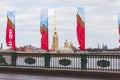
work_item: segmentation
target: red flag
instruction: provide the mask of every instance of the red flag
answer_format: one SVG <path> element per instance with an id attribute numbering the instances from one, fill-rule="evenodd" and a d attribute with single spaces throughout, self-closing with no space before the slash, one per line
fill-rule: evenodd
<path id="1" fill-rule="evenodd" d="M 15 12 L 14 11 L 12 12 L 8 11 L 7 14 L 7 22 L 6 35 L 6 42 L 7 46 L 8 46 L 13 50 L 15 51 L 16 50 L 15 43 Z"/>
<path id="2" fill-rule="evenodd" d="M 77 20 L 77 34 L 78 42 L 80 46 L 79 48 L 81 48 L 79 49 L 84 51 L 85 49 L 85 26 L 84 22 L 81 17 L 82 15 L 80 17 L 80 12 L 83 10 L 79 10 L 82 8 L 78 8 L 78 12 L 76 16 Z"/>
<path id="3" fill-rule="evenodd" d="M 118 30 L 120 36 L 120 25 L 119 23 Z"/>
<path id="4" fill-rule="evenodd" d="M 40 19 L 41 19 L 40 26 L 40 31 L 42 36 L 41 39 L 41 48 L 45 50 L 48 50 L 48 10 L 46 9 L 42 9 Z"/>
<path id="5" fill-rule="evenodd" d="M 118 28 L 119 32 L 119 37 L 120 35 L 120 23 Z M 120 43 L 120 38 L 119 41 Z"/>
<path id="6" fill-rule="evenodd" d="M 45 26 L 44 24 L 43 24 L 40 29 L 41 35 L 42 33 L 41 42 L 41 48 L 47 50 L 48 50 L 48 31 Z"/>
<path id="7" fill-rule="evenodd" d="M 120 44 L 120 10 L 118 13 L 118 26 L 119 38 L 119 42 Z M 119 49 L 120 49 L 120 45 L 119 44 Z"/>

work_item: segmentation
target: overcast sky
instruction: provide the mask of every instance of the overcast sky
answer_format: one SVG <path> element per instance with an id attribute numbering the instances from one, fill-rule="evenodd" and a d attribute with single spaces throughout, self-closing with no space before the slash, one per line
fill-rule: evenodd
<path id="1" fill-rule="evenodd" d="M 30 44 L 37 47 L 40 47 L 40 40 L 41 36 L 40 31 L 40 12 L 42 8 L 48 8 L 49 10 L 49 36 L 50 48 L 51 46 L 53 32 L 54 22 L 53 17 L 54 19 L 54 10 L 56 10 L 56 21 L 57 29 L 59 37 L 59 44 L 61 48 L 66 38 L 69 41 L 73 41 L 73 43 L 77 48 L 78 46 L 77 40 L 75 36 L 76 18 L 75 16 L 77 11 L 77 7 L 85 7 L 85 19 L 86 39 L 86 48 L 92 47 L 90 48 L 96 48 L 99 43 L 100 45 L 100 46 L 104 43 L 108 45 L 108 48 L 114 48 L 119 46 L 119 41 L 118 43 L 119 37 L 118 32 L 118 28 L 117 13 L 120 7 L 120 0 L 1 0 L 0 3 L 0 43 L 2 43 L 4 44 L 4 48 L 8 48 L 6 46 L 5 39 L 5 35 L 7 16 L 7 11 L 10 10 L 15 10 L 16 24 L 16 45 L 17 47 Z"/>

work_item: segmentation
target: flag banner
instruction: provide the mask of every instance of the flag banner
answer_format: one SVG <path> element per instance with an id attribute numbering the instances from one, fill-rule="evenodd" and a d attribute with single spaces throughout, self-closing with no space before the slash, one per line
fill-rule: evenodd
<path id="1" fill-rule="evenodd" d="M 15 43 L 15 11 L 8 11 L 7 14 L 7 22 L 6 35 L 6 41 L 7 47 L 8 45 L 11 49 L 15 51 L 16 50 Z"/>
<path id="2" fill-rule="evenodd" d="M 119 43 L 120 41 L 120 11 L 118 14 L 118 27 L 119 39 Z"/>
<path id="3" fill-rule="evenodd" d="M 81 7 L 78 7 L 77 9 L 78 11 L 76 15 L 77 23 L 77 36 L 78 42 L 80 46 L 79 48 L 81 48 L 79 49 L 84 51 L 85 49 L 85 9 Z"/>
<path id="4" fill-rule="evenodd" d="M 42 36 L 41 39 L 41 48 L 45 50 L 48 50 L 48 9 L 43 9 L 41 10 L 40 19 L 40 31 Z"/>

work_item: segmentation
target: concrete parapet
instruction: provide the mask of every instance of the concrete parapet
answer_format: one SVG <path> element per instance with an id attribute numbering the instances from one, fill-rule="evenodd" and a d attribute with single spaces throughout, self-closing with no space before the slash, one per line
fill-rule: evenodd
<path id="1" fill-rule="evenodd" d="M 27 68 L 23 68 L 9 67 L 10 68 L 6 67 L 0 67 L 0 73 L 6 73 L 21 74 L 36 75 L 52 76 L 66 77 L 70 77 L 85 78 L 95 78 L 100 79 L 115 80 L 119 80 L 120 78 L 120 73 L 118 72 L 112 72 L 98 71 L 84 71 L 86 70 L 76 71 L 62 70 L 57 70 L 45 69 L 47 68 L 43 69 L 45 68 L 41 69 L 37 69 Z"/>

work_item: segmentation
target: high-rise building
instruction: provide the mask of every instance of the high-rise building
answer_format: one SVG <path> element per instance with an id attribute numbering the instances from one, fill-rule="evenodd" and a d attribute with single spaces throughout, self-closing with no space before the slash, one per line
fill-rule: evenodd
<path id="1" fill-rule="evenodd" d="M 52 39 L 53 39 L 52 42 L 52 50 L 58 50 L 59 45 L 58 44 L 58 36 L 56 28 L 56 12 L 55 10 L 54 21 L 54 33 Z"/>

